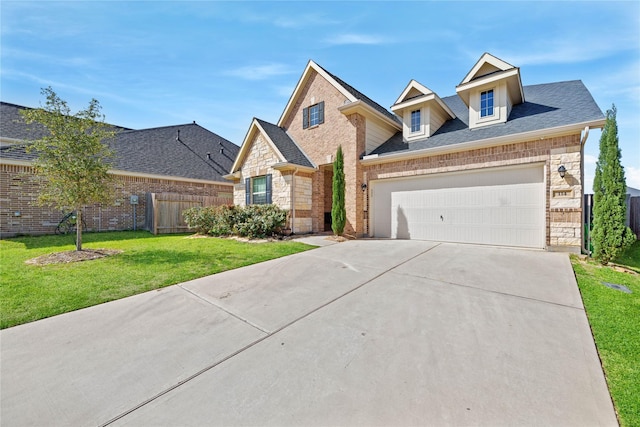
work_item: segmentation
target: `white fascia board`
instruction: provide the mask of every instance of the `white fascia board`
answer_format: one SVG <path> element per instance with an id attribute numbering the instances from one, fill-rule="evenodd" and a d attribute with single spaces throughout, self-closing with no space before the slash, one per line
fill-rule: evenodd
<path id="1" fill-rule="evenodd" d="M 253 118 L 248 130 L 242 143 L 240 149 L 232 166 L 231 171 L 232 173 L 238 171 L 241 161 L 244 157 L 248 148 L 248 142 L 255 131 L 256 120 L 257 119 Z"/>
<path id="2" fill-rule="evenodd" d="M 255 122 L 256 126 L 262 134 L 269 145 L 273 151 L 274 151 L 281 161 L 285 162 L 286 160 L 285 156 L 284 156 L 273 142 L 264 129 L 256 120 Z"/>
<path id="3" fill-rule="evenodd" d="M 485 63 L 488 63 L 503 71 L 508 70 L 516 67 L 494 56 L 489 53 L 485 52 L 476 63 L 462 81 L 460 85 L 466 84 L 472 80 L 480 69 Z"/>
<path id="4" fill-rule="evenodd" d="M 398 115 L 402 115 L 402 111 L 406 108 L 435 100 L 435 101 L 442 110 L 452 118 L 456 118 L 456 116 L 453 112 L 436 93 L 430 93 L 432 94 L 423 97 L 421 97 L 392 106 L 391 110 Z"/>
<path id="5" fill-rule="evenodd" d="M 237 182 L 241 179 L 241 175 L 240 171 L 235 172 L 230 174 L 224 175 L 222 177 L 227 180 Z"/>
<path id="6" fill-rule="evenodd" d="M 411 99 L 410 100 L 395 104 L 391 107 L 391 111 L 395 113 L 400 112 L 406 108 L 426 102 L 430 101 L 435 99 L 437 95 L 434 94 L 436 93 L 426 94 L 426 95 Z"/>
<path id="7" fill-rule="evenodd" d="M 595 128 L 603 128 L 606 119 L 599 120 L 568 125 L 504 136 L 437 147 L 405 152 L 401 152 L 384 155 L 365 156 L 360 162 L 364 165 L 368 165 L 393 162 L 408 159 L 424 157 L 455 152 L 467 151 L 475 149 L 514 143 L 530 141 L 538 139 L 543 139 L 580 132 L 586 127 Z"/>
<path id="8" fill-rule="evenodd" d="M 234 184 L 225 182 L 199 179 L 165 175 L 161 175 L 138 172 L 134 172 L 121 170 L 109 170 L 108 173 L 117 176 L 125 176 L 164 180 L 195 183 L 212 184 L 227 186 L 231 186 Z M 19 166 L 33 166 L 32 162 L 25 160 L 21 160 L 0 158 L 0 164 L 14 165 Z"/>
<path id="9" fill-rule="evenodd" d="M 488 84 L 513 76 L 517 76 L 519 72 L 519 68 L 514 68 L 512 69 L 498 73 L 489 75 L 485 77 L 480 78 L 471 82 L 461 84 L 456 87 L 456 92 L 459 93 Z"/>
<path id="10" fill-rule="evenodd" d="M 234 184 L 218 181 L 190 178 L 174 176 L 164 175 L 159 175 L 146 173 L 125 171 L 121 170 L 109 170 L 108 173 L 112 175 L 121 176 L 141 177 L 142 178 L 159 179 L 173 181 L 196 183 L 211 184 L 221 185 L 226 186 L 232 186 Z"/>
<path id="11" fill-rule="evenodd" d="M 356 100 L 356 101 L 346 104 L 337 108 L 343 114 L 348 115 L 354 113 L 362 113 L 365 117 L 367 116 L 376 118 L 398 130 L 402 130 L 402 125 L 394 121 L 388 117 L 361 100 Z"/>
<path id="12" fill-rule="evenodd" d="M 403 102 L 405 97 L 407 96 L 411 89 L 415 89 L 426 95 L 434 92 L 425 86 L 413 79 L 412 79 L 395 102 L 394 105 L 398 104 Z"/>
<path id="13" fill-rule="evenodd" d="M 239 170 L 250 146 L 250 143 L 254 136 L 256 132 L 260 132 L 264 136 L 266 141 L 282 161 L 286 160 L 285 159 L 281 152 L 277 148 L 273 142 L 268 136 L 264 129 L 259 125 L 258 121 L 254 118 L 251 123 L 249 130 L 246 135 L 239 152 L 233 164 L 231 171 L 233 173 Z"/>
<path id="14" fill-rule="evenodd" d="M 316 171 L 316 168 L 300 165 L 288 162 L 280 162 L 282 163 L 277 163 L 271 166 L 273 169 L 281 171 L 295 170 L 295 171 L 312 173 Z"/>
<path id="15" fill-rule="evenodd" d="M 28 142 L 21 139 L 18 139 L 6 137 L 0 137 L 0 146 L 18 145 L 27 143 Z"/>
<path id="16" fill-rule="evenodd" d="M 289 115 L 290 111 L 294 106 L 299 94 L 308 78 L 310 70 L 313 69 L 333 86 L 350 101 L 353 102 L 357 99 L 343 87 L 324 70 L 312 60 L 309 61 L 292 94 L 286 106 L 277 123 L 278 126 L 282 126 L 285 118 Z"/>
<path id="17" fill-rule="evenodd" d="M 21 166 L 32 166 L 32 162 L 27 160 L 9 159 L 0 157 L 0 164 L 12 165 Z"/>

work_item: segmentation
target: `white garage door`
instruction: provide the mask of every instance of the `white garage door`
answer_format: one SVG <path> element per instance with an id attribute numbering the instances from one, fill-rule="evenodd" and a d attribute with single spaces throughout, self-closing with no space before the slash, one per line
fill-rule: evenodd
<path id="1" fill-rule="evenodd" d="M 372 235 L 376 237 L 441 241 L 539 248 L 544 248 L 545 201 L 544 194 L 543 166 L 536 167 L 491 169 L 480 172 L 454 173 L 392 180 L 371 181 Z"/>

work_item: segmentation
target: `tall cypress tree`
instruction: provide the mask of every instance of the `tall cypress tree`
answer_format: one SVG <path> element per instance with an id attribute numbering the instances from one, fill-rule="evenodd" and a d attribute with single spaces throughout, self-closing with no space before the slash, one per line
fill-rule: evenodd
<path id="1" fill-rule="evenodd" d="M 344 164 L 342 148 L 339 146 L 337 151 L 335 160 L 333 164 L 332 197 L 332 228 L 335 235 L 340 235 L 343 233 L 346 221 L 345 196 L 345 187 Z"/>
<path id="2" fill-rule="evenodd" d="M 636 240 L 633 232 L 625 225 L 626 213 L 626 187 L 624 169 L 620 162 L 621 154 L 618 144 L 618 135 L 615 104 L 607 111 L 605 124 L 600 139 L 600 152 L 596 167 L 594 182 L 594 205 L 593 210 L 594 218 L 592 239 L 594 248 L 594 257 L 604 265 L 614 259 L 632 244 Z"/>

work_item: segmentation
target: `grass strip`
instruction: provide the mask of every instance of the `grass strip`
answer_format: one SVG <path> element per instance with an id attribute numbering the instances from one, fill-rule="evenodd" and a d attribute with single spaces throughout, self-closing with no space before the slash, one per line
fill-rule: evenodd
<path id="1" fill-rule="evenodd" d="M 83 247 L 87 249 L 112 249 L 124 251 L 119 254 L 95 260 L 79 262 L 38 266 L 24 264 L 27 260 L 46 254 L 74 249 L 73 235 L 25 237 L 0 240 L 0 328 L 5 328 L 76 310 L 228 270 L 304 251 L 314 247 L 293 241 L 279 241 L 263 243 L 249 243 L 226 239 L 210 238 L 192 239 L 185 235 L 165 235 L 155 236 L 145 231 L 129 232 L 88 233 L 83 236 Z"/>
<path id="2" fill-rule="evenodd" d="M 604 267 L 592 261 L 583 261 L 576 257 L 572 257 L 572 263 L 585 308 L 603 366 L 609 388 L 622 427 L 640 427 L 640 354 L 640 275 L 618 271 L 610 267 Z M 630 267 L 640 266 L 640 242 L 636 242 L 632 248 L 615 262 Z M 633 293 L 627 293 L 604 286 L 603 282 L 626 286 Z"/>

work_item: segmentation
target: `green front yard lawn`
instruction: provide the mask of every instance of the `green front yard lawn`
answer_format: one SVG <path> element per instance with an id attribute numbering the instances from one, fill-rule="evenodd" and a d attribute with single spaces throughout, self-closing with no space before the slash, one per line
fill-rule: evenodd
<path id="1" fill-rule="evenodd" d="M 640 275 L 618 271 L 611 267 L 603 267 L 593 261 L 582 261 L 572 256 L 572 262 L 587 314 L 603 366 L 610 392 L 612 396 L 622 427 L 640 426 Z M 640 270 L 640 241 L 637 241 L 627 252 L 617 259 L 616 263 Z M 627 293 L 607 287 L 602 282 L 623 285 L 633 293 Z"/>
<path id="2" fill-rule="evenodd" d="M 224 271 L 311 249 L 313 247 L 294 241 L 259 243 L 248 243 L 216 238 L 189 238 L 185 235 L 172 235 L 156 236 L 142 232 L 127 232 L 88 233 L 83 236 L 83 249 L 112 249 L 124 251 L 119 254 L 95 260 L 64 264 L 28 265 L 24 261 L 49 253 L 74 250 L 73 236 L 48 236 L 15 238 L 0 241 L 0 328 L 5 328 L 110 301 Z"/>

